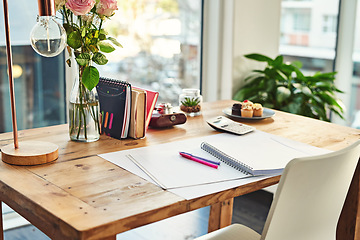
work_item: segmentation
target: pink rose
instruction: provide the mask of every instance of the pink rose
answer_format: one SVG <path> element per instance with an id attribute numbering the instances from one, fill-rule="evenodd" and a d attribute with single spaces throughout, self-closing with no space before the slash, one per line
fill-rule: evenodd
<path id="1" fill-rule="evenodd" d="M 117 0 L 100 0 L 98 4 L 97 3 L 96 11 L 99 15 L 103 15 L 109 17 L 113 15 L 115 10 L 117 10 Z"/>
<path id="2" fill-rule="evenodd" d="M 76 15 L 84 15 L 90 12 L 96 2 L 95 0 L 67 0 L 66 4 L 65 6 L 69 9 Z"/>

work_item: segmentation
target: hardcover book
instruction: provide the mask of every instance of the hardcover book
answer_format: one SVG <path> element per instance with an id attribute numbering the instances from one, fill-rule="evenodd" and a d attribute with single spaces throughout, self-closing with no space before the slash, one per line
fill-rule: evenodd
<path id="1" fill-rule="evenodd" d="M 131 109 L 130 120 L 129 137 L 136 139 L 145 137 L 146 125 L 146 116 L 147 92 L 144 90 L 132 88 L 132 94 Z"/>
<path id="2" fill-rule="evenodd" d="M 146 92 L 147 97 L 146 112 L 146 124 L 145 122 L 146 130 L 147 130 L 150 123 L 151 118 L 153 111 L 155 108 L 156 104 L 159 94 L 158 92 L 150 90 L 137 87 L 133 87 L 133 89 L 138 89 L 147 91 Z"/>

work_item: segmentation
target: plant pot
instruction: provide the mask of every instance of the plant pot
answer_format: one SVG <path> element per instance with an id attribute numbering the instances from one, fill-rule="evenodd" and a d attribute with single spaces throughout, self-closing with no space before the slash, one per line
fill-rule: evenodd
<path id="1" fill-rule="evenodd" d="M 180 110 L 182 111 L 188 116 L 192 117 L 201 115 L 202 100 L 202 96 L 200 94 L 200 90 L 196 89 L 183 89 L 182 94 L 180 94 L 179 99 Z"/>

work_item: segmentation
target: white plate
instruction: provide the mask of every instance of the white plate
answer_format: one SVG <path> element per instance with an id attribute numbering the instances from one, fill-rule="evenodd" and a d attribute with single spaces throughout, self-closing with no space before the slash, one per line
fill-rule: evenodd
<path id="1" fill-rule="evenodd" d="M 250 117 L 244 117 L 237 115 L 233 115 L 232 112 L 232 107 L 228 107 L 230 108 L 223 109 L 223 113 L 228 116 L 239 119 L 254 120 L 260 120 L 264 119 L 269 118 L 275 115 L 275 112 L 273 110 L 265 108 L 263 110 L 263 115 L 260 117 L 254 117 L 248 118 Z"/>

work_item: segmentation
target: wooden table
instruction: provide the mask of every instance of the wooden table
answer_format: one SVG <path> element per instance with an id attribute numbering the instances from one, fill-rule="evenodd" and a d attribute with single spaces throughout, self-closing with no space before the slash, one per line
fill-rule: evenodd
<path id="1" fill-rule="evenodd" d="M 58 145 L 60 155 L 58 160 L 46 165 L 27 167 L 13 166 L 0 162 L 0 199 L 53 239 L 116 239 L 116 234 L 147 224 L 210 205 L 209 231 L 228 225 L 231 221 L 233 197 L 252 192 L 277 183 L 280 177 L 273 177 L 225 191 L 191 200 L 186 200 L 176 195 L 162 189 L 128 172 L 97 156 L 97 154 L 157 144 L 213 134 L 218 134 L 206 124 L 205 119 L 219 115 L 223 115 L 222 109 L 232 106 L 233 100 L 207 103 L 203 107 L 203 115 L 188 119 L 186 124 L 167 129 L 159 130 L 149 129 L 146 138 L 141 140 L 126 139 L 120 141 L 103 135 L 99 141 L 92 143 L 80 143 L 70 141 L 68 135 L 68 125 L 63 125 L 19 131 L 19 142 L 26 140 L 39 140 L 52 142 Z M 276 112 L 275 117 L 260 121 L 250 121 L 246 122 L 260 130 L 331 150 L 338 150 L 356 141 L 360 136 L 359 130 L 349 128 L 281 112 Z M 359 239 L 359 216 L 358 212 L 359 198 L 359 173 L 357 170 L 338 227 L 339 239 Z M 12 137 L 11 133 L 0 134 L 0 147 L 12 142 Z M 4 238 L 2 233 L 0 239 Z"/>

